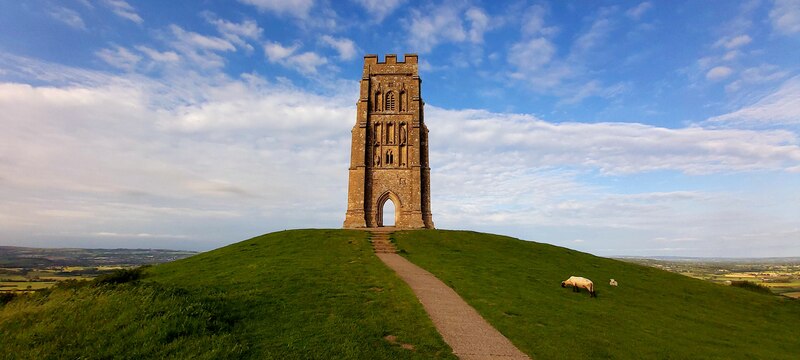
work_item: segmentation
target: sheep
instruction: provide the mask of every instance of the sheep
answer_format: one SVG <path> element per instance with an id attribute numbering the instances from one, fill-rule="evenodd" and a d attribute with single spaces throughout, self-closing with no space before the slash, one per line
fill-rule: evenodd
<path id="1" fill-rule="evenodd" d="M 618 286 L 618 284 L 616 280 L 614 279 L 610 279 L 610 286 L 614 286 L 614 287 Z"/>
<path id="2" fill-rule="evenodd" d="M 593 282 L 591 280 L 581 277 L 572 276 L 566 280 L 561 282 L 562 287 L 572 286 L 574 292 L 580 292 L 579 288 L 584 288 L 588 290 L 590 294 L 590 297 L 596 297 L 596 293 L 594 290 Z"/>

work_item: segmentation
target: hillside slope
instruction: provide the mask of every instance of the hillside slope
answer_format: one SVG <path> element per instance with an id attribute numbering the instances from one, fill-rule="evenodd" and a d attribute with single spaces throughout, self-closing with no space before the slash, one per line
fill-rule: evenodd
<path id="1" fill-rule="evenodd" d="M 595 256 L 559 247 L 494 235 L 463 231 L 427 230 L 395 233 L 393 237 L 403 256 L 434 274 L 454 289 L 471 305 L 524 352 L 541 359 L 603 358 L 622 359 L 697 359 L 706 358 L 729 359 L 796 359 L 800 351 L 800 337 L 797 332 L 800 321 L 800 302 L 778 296 L 755 293 L 738 288 L 723 286 L 655 269 Z M 598 298 L 590 298 L 586 292 L 576 293 L 560 287 L 560 282 L 572 275 L 585 276 L 595 281 Z M 619 281 L 619 287 L 614 288 L 608 285 L 610 277 Z"/>
<path id="2" fill-rule="evenodd" d="M 15 299 L 0 308 L 0 358 L 108 358 L 409 359 L 454 358 L 407 286 L 373 254 L 366 232 L 347 230 L 295 230 L 268 234 L 178 261 L 148 268 L 142 280 L 119 284 L 67 285 L 31 296 Z M 800 350 L 797 326 L 800 321 L 800 301 L 713 284 L 650 268 L 594 256 L 568 249 L 489 234 L 459 231 L 425 230 L 393 234 L 402 255 L 441 278 L 523 351 L 538 359 L 600 358 L 623 359 L 682 359 L 719 358 L 794 359 Z M 559 282 L 572 274 L 594 278 L 598 291 L 597 299 L 559 287 Z M 619 280 L 619 288 L 608 287 L 609 277 Z"/>
<path id="3" fill-rule="evenodd" d="M 361 359 L 454 359 L 450 349 L 442 340 L 409 288 L 374 256 L 366 232 L 339 230 L 295 230 L 268 234 L 185 259 L 148 268 L 141 282 L 115 285 L 63 287 L 27 298 L 16 299 L 0 308 L 0 358 L 195 358 L 316 359 L 346 358 Z"/>

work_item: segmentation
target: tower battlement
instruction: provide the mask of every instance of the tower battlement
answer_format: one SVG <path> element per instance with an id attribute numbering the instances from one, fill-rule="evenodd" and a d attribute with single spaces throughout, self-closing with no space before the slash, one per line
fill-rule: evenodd
<path id="1" fill-rule="evenodd" d="M 365 65 L 378 64 L 418 64 L 418 55 L 414 53 L 405 53 L 403 61 L 397 61 L 397 54 L 385 54 L 384 61 L 380 62 L 377 54 L 368 54 L 364 56 L 364 61 Z"/>

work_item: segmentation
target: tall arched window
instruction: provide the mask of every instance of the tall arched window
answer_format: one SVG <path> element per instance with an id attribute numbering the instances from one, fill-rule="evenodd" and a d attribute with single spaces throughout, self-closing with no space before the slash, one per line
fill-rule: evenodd
<path id="1" fill-rule="evenodd" d="M 392 90 L 386 94 L 385 109 L 385 111 L 396 111 L 396 101 L 395 94 Z"/>

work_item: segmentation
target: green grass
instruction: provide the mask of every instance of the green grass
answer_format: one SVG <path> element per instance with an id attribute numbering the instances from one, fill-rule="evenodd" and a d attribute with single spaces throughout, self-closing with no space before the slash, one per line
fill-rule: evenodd
<path id="1" fill-rule="evenodd" d="M 599 257 L 563 248 L 493 235 L 472 232 L 428 230 L 396 233 L 392 236 L 405 257 L 434 274 L 454 289 L 471 305 L 524 352 L 540 359 L 705 359 L 796 359 L 800 349 L 797 325 L 800 321 L 800 301 L 707 282 L 655 269 Z M 586 292 L 576 293 L 560 287 L 560 282 L 572 275 L 593 279 L 599 296 L 591 299 Z M 607 285 L 611 277 L 619 282 L 617 289 Z"/>
<path id="2" fill-rule="evenodd" d="M 3 354 L 20 358 L 241 358 L 264 359 L 455 359 L 449 347 L 443 342 L 409 288 L 373 255 L 365 232 L 338 230 L 297 230 L 269 234 L 185 259 L 148 268 L 140 281 L 65 288 L 57 288 L 49 292 L 16 298 L 0 309 L 0 348 Z M 401 344 L 413 344 L 414 350 L 402 349 Z M 394 334 L 396 344 L 383 339 Z"/>
<path id="3" fill-rule="evenodd" d="M 67 282 L 45 291 L 16 296 L 0 308 L 0 358 L 45 359 L 165 358 L 234 359 L 454 359 L 409 288 L 374 256 L 365 232 L 341 230 L 296 230 L 269 234 L 178 261 L 139 270 L 122 270 L 90 282 Z M 413 231 L 393 235 L 403 254 L 450 285 L 487 319 L 523 351 L 539 359 L 595 358 L 628 359 L 740 359 L 793 359 L 800 351 L 797 325 L 800 321 L 800 301 L 716 284 L 650 268 L 594 256 L 567 249 L 494 235 L 451 231 Z M 585 276 L 595 281 L 598 298 L 560 288 L 559 283 L 571 275 Z M 609 287 L 608 278 L 619 280 L 619 288 Z M 401 344 L 413 344 L 414 350 L 403 349 Z M 385 340 L 391 334 L 397 341 Z"/>
<path id="4" fill-rule="evenodd" d="M 769 288 L 760 284 L 754 282 L 748 281 L 732 281 L 730 286 L 736 287 L 755 292 L 760 293 L 766 294 L 770 294 L 773 292 Z"/>

